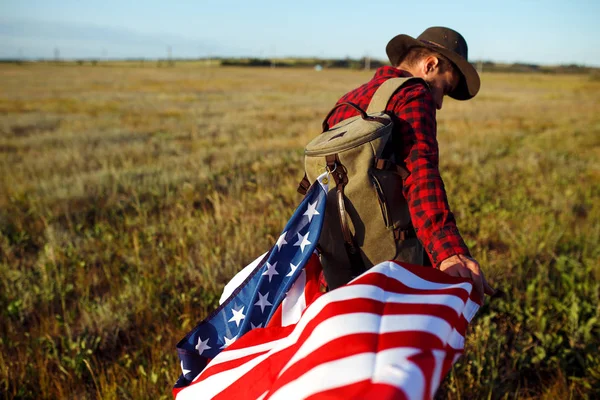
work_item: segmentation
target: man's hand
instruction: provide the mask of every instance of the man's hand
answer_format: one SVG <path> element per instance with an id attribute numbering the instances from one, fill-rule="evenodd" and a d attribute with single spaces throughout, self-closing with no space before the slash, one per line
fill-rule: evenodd
<path id="1" fill-rule="evenodd" d="M 474 284 L 474 288 L 479 295 L 482 302 L 484 298 L 484 294 L 492 295 L 496 292 L 488 284 L 486 280 L 479 264 L 476 260 L 467 256 L 458 254 L 450 257 L 440 263 L 439 269 L 452 276 L 470 278 Z"/>

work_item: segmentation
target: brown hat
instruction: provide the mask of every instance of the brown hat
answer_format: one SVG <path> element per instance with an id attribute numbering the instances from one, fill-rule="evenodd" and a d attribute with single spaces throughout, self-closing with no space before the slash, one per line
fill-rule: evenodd
<path id="1" fill-rule="evenodd" d="M 461 76 L 461 79 L 455 90 L 448 94 L 449 96 L 458 100 L 467 100 L 473 97 L 478 93 L 480 86 L 480 79 L 476 70 L 468 61 L 468 49 L 467 44 L 462 35 L 451 29 L 443 27 L 430 27 L 415 39 L 410 36 L 402 34 L 396 36 L 390 40 L 386 47 L 386 53 L 393 66 L 397 66 L 408 50 L 414 47 L 426 47 L 438 52 L 450 60 L 454 65 Z"/>

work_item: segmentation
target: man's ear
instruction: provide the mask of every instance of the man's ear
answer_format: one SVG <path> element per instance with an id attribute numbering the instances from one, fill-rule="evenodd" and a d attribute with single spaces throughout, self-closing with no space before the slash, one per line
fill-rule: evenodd
<path id="1" fill-rule="evenodd" d="M 425 74 L 428 74 L 434 71 L 437 66 L 438 66 L 439 62 L 438 58 L 432 55 L 431 55 L 427 57 L 426 57 L 423 64 Z"/>

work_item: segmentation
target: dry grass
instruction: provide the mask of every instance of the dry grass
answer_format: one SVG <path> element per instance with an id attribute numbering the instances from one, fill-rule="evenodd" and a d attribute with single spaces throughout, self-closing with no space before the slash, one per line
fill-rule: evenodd
<path id="1" fill-rule="evenodd" d="M 0 391 L 7 398 L 170 398 L 170 388 L 179 373 L 174 344 L 214 307 L 224 283 L 241 267 L 270 246 L 299 199 L 294 189 L 302 174 L 302 146 L 320 131 L 320 120 L 340 95 L 370 78 L 370 72 L 192 67 L 159 68 L 147 64 L 112 67 L 29 65 L 0 67 L 0 277 Z M 442 173 L 462 232 L 494 283 L 505 290 L 508 296 L 483 308 L 470 332 L 467 353 L 444 384 L 438 396 L 454 398 L 590 398 L 600 395 L 599 317 L 600 243 L 600 82 L 585 76 L 484 74 L 482 94 L 470 102 L 447 101 L 438 118 Z"/>

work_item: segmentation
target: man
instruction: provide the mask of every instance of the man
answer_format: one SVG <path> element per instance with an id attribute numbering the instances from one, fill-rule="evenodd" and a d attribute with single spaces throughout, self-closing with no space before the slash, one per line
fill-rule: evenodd
<path id="1" fill-rule="evenodd" d="M 475 96 L 479 90 L 480 82 L 477 72 L 467 60 L 467 43 L 459 33 L 451 29 L 442 27 L 427 28 L 416 40 L 408 35 L 398 35 L 387 44 L 386 51 L 392 65 L 378 68 L 372 80 L 343 96 L 337 103 L 351 102 L 366 110 L 377 88 L 389 78 L 417 76 L 425 80 L 411 80 L 397 91 L 388 102 L 386 110 L 394 120 L 394 143 L 397 143 L 396 158 L 402 160 L 410 174 L 403 183 L 403 192 L 417 237 L 424 247 L 433 266 L 453 276 L 472 278 L 476 290 L 482 300 L 484 293 L 493 294 L 494 290 L 488 285 L 478 262 L 472 258 L 456 226 L 455 218 L 449 208 L 444 185 L 439 172 L 438 145 L 436 137 L 436 109 L 442 109 L 444 96 L 448 95 L 458 100 L 467 100 Z M 356 110 L 342 105 L 329 118 L 327 123 L 331 126 L 357 114 Z M 399 260 L 414 264 L 415 260 Z"/>

